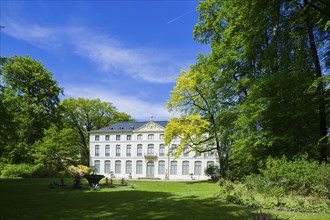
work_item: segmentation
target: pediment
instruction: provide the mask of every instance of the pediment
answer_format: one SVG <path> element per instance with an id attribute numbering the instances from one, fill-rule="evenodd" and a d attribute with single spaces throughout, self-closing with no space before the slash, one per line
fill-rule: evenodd
<path id="1" fill-rule="evenodd" d="M 154 122 L 149 122 L 139 128 L 134 131 L 137 132 L 144 132 L 159 131 L 164 131 L 165 129 L 165 128 Z"/>

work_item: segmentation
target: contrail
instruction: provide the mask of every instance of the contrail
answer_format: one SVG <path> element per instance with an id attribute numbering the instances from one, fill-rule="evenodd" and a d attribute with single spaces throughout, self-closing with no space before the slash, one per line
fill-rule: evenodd
<path id="1" fill-rule="evenodd" d="M 190 10 L 192 11 L 189 11 L 177 17 L 172 20 L 168 21 L 167 24 L 169 24 L 187 15 L 194 11 L 195 10 Z"/>

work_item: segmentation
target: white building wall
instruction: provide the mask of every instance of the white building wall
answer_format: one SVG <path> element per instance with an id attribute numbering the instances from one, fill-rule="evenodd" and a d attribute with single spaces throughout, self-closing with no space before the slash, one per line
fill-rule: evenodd
<path id="1" fill-rule="evenodd" d="M 197 180 L 205 180 L 209 178 L 205 176 L 204 171 L 207 166 L 208 162 L 218 163 L 215 155 L 202 154 L 201 156 L 196 156 L 195 152 L 189 152 L 189 156 L 184 157 L 183 155 L 176 159 L 168 154 L 169 150 L 169 146 L 165 146 L 165 155 L 160 157 L 159 146 L 160 144 L 164 144 L 164 140 L 159 137 L 164 134 L 164 129 L 160 130 L 159 128 L 155 130 L 150 129 L 146 131 L 140 130 L 117 132 L 107 131 L 109 132 L 90 132 L 90 165 L 94 166 L 98 161 L 100 165 L 98 173 L 110 177 L 110 173 L 105 173 L 105 161 L 110 160 L 110 172 L 113 172 L 116 178 L 145 178 L 147 177 L 165 179 L 167 173 L 170 180 L 189 180 L 193 178 Z M 171 161 L 177 161 L 177 175 L 170 175 Z M 187 175 L 182 175 L 183 164 L 184 160 L 189 162 L 189 171 Z M 195 161 L 201 161 L 201 175 L 195 175 Z M 159 161 L 165 161 L 165 174 L 159 174 Z M 132 161 L 132 168 L 130 174 L 126 172 L 126 161 Z M 149 171 L 153 171 L 153 175 L 149 176 L 147 174 L 147 168 L 148 162 L 154 163 L 154 167 L 149 169 Z M 116 161 L 121 161 L 121 166 L 120 173 L 115 173 L 115 167 Z M 142 161 L 142 174 L 137 174 L 137 161 Z M 153 155 L 148 156 L 148 144 L 153 144 L 154 148 Z M 142 156 L 137 156 L 137 146 L 142 143 Z M 110 156 L 105 156 L 105 149 L 106 145 L 110 145 Z M 131 145 L 131 156 L 127 156 L 127 145 Z M 116 146 L 120 145 L 120 156 L 116 156 Z M 154 134 L 154 140 L 148 140 L 148 135 Z M 179 144 L 179 140 L 177 140 L 172 142 L 170 146 L 173 144 Z M 99 154 L 96 154 L 96 146 L 99 146 Z M 116 135 L 120 135 L 120 140 L 116 140 Z M 127 140 L 127 135 L 131 135 L 131 140 Z M 138 140 L 138 135 L 142 135 L 142 140 Z M 109 135 L 110 139 L 106 141 L 106 135 Z M 192 172 L 193 176 L 190 175 Z"/>

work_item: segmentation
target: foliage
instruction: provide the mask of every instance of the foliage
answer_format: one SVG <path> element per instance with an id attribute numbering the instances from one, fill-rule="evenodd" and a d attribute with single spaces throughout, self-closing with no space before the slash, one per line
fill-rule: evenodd
<path id="1" fill-rule="evenodd" d="M 76 134 L 73 130 L 74 129 L 66 128 L 61 129 L 53 125 L 44 132 L 44 138 L 36 143 L 37 147 L 36 148 L 35 156 L 37 164 L 41 164 L 47 167 L 55 167 L 59 170 L 64 170 L 68 165 L 77 163 L 79 154 L 79 150 L 78 145 L 79 145 L 78 138 Z"/>
<path id="2" fill-rule="evenodd" d="M 80 178 L 84 176 L 85 175 L 90 173 L 90 168 L 86 166 L 82 165 L 77 165 L 79 166 L 70 165 L 72 166 L 69 166 L 67 170 L 70 175 L 75 178 Z"/>
<path id="3" fill-rule="evenodd" d="M 35 142 L 43 138 L 43 130 L 48 129 L 51 123 L 56 123 L 60 120 L 57 109 L 59 102 L 59 96 L 63 90 L 58 86 L 56 81 L 52 79 L 52 73 L 47 70 L 41 63 L 29 57 L 14 56 L 6 61 L 1 68 L 2 72 L 3 86 L 1 89 L 1 107 L 5 105 L 4 111 L 5 117 L 1 117 L 1 124 L 6 129 L 2 142 L 4 140 L 1 159 L 7 163 L 33 163 L 34 159 L 33 155 L 35 148 Z"/>
<path id="4" fill-rule="evenodd" d="M 219 167 L 216 165 L 210 165 L 212 164 L 209 165 L 206 167 L 204 172 L 205 174 L 206 175 L 212 178 L 210 179 L 213 180 L 213 181 L 218 179 L 219 175 Z"/>
<path id="5" fill-rule="evenodd" d="M 308 161 L 305 155 L 292 161 L 288 160 L 284 157 L 280 159 L 269 158 L 266 163 L 266 167 L 260 170 L 260 174 L 254 174 L 246 177 L 243 183 L 233 182 L 223 179 L 219 181 L 220 189 L 219 197 L 232 202 L 248 206 L 255 207 L 301 211 L 330 212 L 330 202 L 329 198 L 330 192 L 329 184 L 330 180 L 330 165 L 320 165 L 314 161 Z"/>
<path id="6" fill-rule="evenodd" d="M 35 175 L 40 167 L 35 165 L 25 164 L 7 164 L 1 172 L 1 175 L 4 177 L 30 177 L 35 176 Z"/>
<path id="7" fill-rule="evenodd" d="M 112 123 L 120 121 L 127 121 L 132 120 L 130 116 L 122 112 L 118 112 L 112 103 L 102 102 L 98 99 L 91 100 L 80 98 L 76 99 L 72 98 L 67 98 L 69 99 L 65 99 L 61 102 L 62 112 L 63 110 L 64 123 L 66 127 L 74 129 L 74 130 L 79 138 L 80 147 L 81 163 L 88 165 L 89 163 L 89 137 L 88 132 L 107 126 Z"/>

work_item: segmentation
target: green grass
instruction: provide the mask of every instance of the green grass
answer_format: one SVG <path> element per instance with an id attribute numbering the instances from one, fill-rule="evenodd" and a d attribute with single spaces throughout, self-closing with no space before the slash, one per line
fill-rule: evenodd
<path id="1" fill-rule="evenodd" d="M 118 186 L 117 188 L 103 188 L 98 191 L 92 191 L 87 188 L 81 189 L 75 189 L 71 188 L 72 182 L 71 178 L 64 181 L 69 186 L 60 188 L 52 189 L 48 187 L 52 180 L 50 179 L 0 179 L 0 220 L 13 219 L 80 219 L 188 219 L 239 219 L 247 215 L 252 216 L 256 211 L 218 200 L 215 195 L 219 190 L 218 184 L 205 182 L 155 182 L 131 181 L 127 187 Z M 282 219 L 304 219 L 313 220 L 329 219 L 329 215 L 323 214 L 312 214 L 300 213 L 278 212 L 272 211 L 273 215 L 277 215 Z M 134 184 L 136 188 L 131 188 L 130 184 Z"/>

